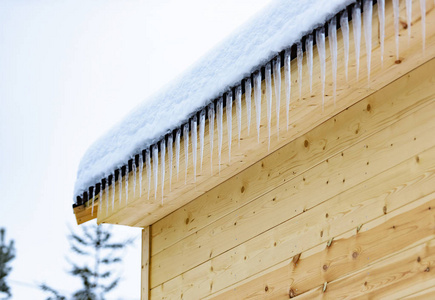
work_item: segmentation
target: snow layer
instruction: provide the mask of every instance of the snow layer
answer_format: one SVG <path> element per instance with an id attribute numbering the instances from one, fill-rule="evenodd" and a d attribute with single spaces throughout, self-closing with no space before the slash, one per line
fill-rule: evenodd
<path id="1" fill-rule="evenodd" d="M 263 65 L 279 52 L 292 45 L 302 37 L 337 13 L 356 0 L 275 0 L 243 26 L 237 30 L 219 45 L 208 53 L 183 74 L 156 94 L 134 109 L 121 121 L 100 138 L 87 150 L 80 163 L 74 190 L 74 198 L 112 173 L 116 169 L 126 164 L 128 160 L 145 148 L 156 142 L 167 133 L 187 121 L 191 115 L 219 96 L 230 87 L 240 84 L 241 80 Z"/>

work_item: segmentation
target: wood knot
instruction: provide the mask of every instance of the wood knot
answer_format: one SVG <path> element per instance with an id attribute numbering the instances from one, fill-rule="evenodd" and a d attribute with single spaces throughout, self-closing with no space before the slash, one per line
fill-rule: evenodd
<path id="1" fill-rule="evenodd" d="M 420 256 L 418 256 L 417 261 L 418 263 L 422 261 L 421 260 Z"/>
<path id="2" fill-rule="evenodd" d="M 366 280 L 364 283 L 364 286 L 367 286 L 368 282 Z"/>
<path id="3" fill-rule="evenodd" d="M 329 214 L 327 212 L 325 216 L 327 219 L 329 216 Z"/>
<path id="4" fill-rule="evenodd" d="M 296 265 L 300 258 L 301 254 L 300 252 L 299 254 L 295 255 L 292 260 L 295 265 Z"/>
<path id="5" fill-rule="evenodd" d="M 425 272 L 429 272 L 430 270 L 430 268 L 428 267 L 423 271 Z"/>
<path id="6" fill-rule="evenodd" d="M 354 251 L 352 254 L 353 259 L 356 259 L 358 256 L 358 252 Z"/>
<path id="7" fill-rule="evenodd" d="M 402 61 L 399 59 L 395 61 L 395 64 L 401 64 Z"/>
<path id="8" fill-rule="evenodd" d="M 265 291 L 266 293 L 269 289 L 267 285 L 265 287 Z"/>
<path id="9" fill-rule="evenodd" d="M 289 293 L 289 298 L 294 298 L 296 296 L 294 290 L 290 288 Z"/>
<path id="10" fill-rule="evenodd" d="M 323 264 L 323 270 L 326 271 L 327 271 L 329 267 L 328 266 L 326 263 L 324 266 Z"/>
<path id="11" fill-rule="evenodd" d="M 245 187 L 243 185 L 241 188 L 241 193 L 244 193 L 245 189 Z"/>
<path id="12" fill-rule="evenodd" d="M 308 140 L 305 140 L 304 143 L 304 147 L 308 147 L 309 145 L 309 144 Z"/>
<path id="13" fill-rule="evenodd" d="M 368 112 L 371 111 L 371 106 L 372 105 L 368 104 L 366 109 Z"/>
<path id="14" fill-rule="evenodd" d="M 387 206 L 383 206 L 383 213 L 386 214 L 387 214 Z"/>
<path id="15" fill-rule="evenodd" d="M 416 162 L 419 163 L 420 161 L 420 160 L 419 156 L 416 156 Z"/>
<path id="16" fill-rule="evenodd" d="M 186 225 L 189 224 L 189 218 L 186 218 L 185 223 Z"/>

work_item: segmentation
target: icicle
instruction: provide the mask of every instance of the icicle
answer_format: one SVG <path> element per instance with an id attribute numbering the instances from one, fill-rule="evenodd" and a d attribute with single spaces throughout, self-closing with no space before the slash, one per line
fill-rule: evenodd
<path id="1" fill-rule="evenodd" d="M 251 79 L 249 78 L 248 77 L 245 81 L 245 99 L 247 115 L 247 127 L 248 137 L 250 133 L 251 115 L 251 89 L 252 91 L 251 83 Z"/>
<path id="2" fill-rule="evenodd" d="M 151 180 L 151 156 L 149 148 L 148 150 L 147 148 L 145 153 L 146 157 L 146 169 L 147 173 L 148 189 L 148 199 L 150 198 Z"/>
<path id="3" fill-rule="evenodd" d="M 337 34 L 336 23 L 336 19 L 337 18 L 333 17 L 330 22 L 328 28 L 328 36 L 331 55 L 332 67 L 333 88 L 334 106 L 336 102 L 336 97 L 337 75 Z"/>
<path id="4" fill-rule="evenodd" d="M 395 31 L 396 53 L 396 60 L 399 60 L 399 0 L 392 0 L 393 2 L 394 23 Z"/>
<path id="5" fill-rule="evenodd" d="M 220 175 L 221 157 L 222 146 L 223 126 L 223 99 L 224 98 L 220 97 L 217 103 L 217 121 L 218 141 L 218 153 L 219 169 L 219 173 Z"/>
<path id="6" fill-rule="evenodd" d="M 115 202 L 115 185 L 116 187 L 115 180 L 115 175 L 113 172 L 112 177 L 112 211 L 114 210 Z"/>
<path id="7" fill-rule="evenodd" d="M 179 177 L 180 155 L 180 146 L 181 134 L 181 130 L 180 128 L 176 130 L 175 145 L 175 149 L 176 161 L 176 165 L 177 181 Z"/>
<path id="8" fill-rule="evenodd" d="M 129 177 L 129 172 L 128 163 L 126 167 L 126 172 L 124 178 L 125 176 L 125 187 L 126 201 L 126 205 L 128 202 L 128 197 L 129 189 L 128 185 Z"/>
<path id="9" fill-rule="evenodd" d="M 324 27 L 323 27 L 316 29 L 316 42 L 319 56 L 321 73 L 322 91 L 322 110 L 324 109 L 324 105 L 325 85 L 325 35 L 325 31 Z"/>
<path id="10" fill-rule="evenodd" d="M 305 43 L 306 51 L 307 63 L 309 74 L 310 94 L 312 94 L 312 84 L 313 64 L 313 37 L 311 34 L 307 36 Z"/>
<path id="11" fill-rule="evenodd" d="M 155 200 L 157 197 L 158 179 L 158 147 L 157 145 L 153 145 L 151 149 L 152 149 L 152 153 L 153 169 L 154 182 Z"/>
<path id="12" fill-rule="evenodd" d="M 187 182 L 188 164 L 189 146 L 189 124 L 185 124 L 183 127 L 184 146 L 185 156 L 185 185 Z"/>
<path id="13" fill-rule="evenodd" d="M 108 177 L 106 180 L 105 192 L 106 196 L 106 215 L 108 215 L 109 209 L 109 192 Z"/>
<path id="14" fill-rule="evenodd" d="M 191 136 L 192 142 L 191 140 L 192 146 L 192 158 L 193 164 L 194 178 L 194 182 L 196 182 L 196 177 L 197 157 L 197 119 L 196 115 L 192 118 L 191 123 Z"/>
<path id="15" fill-rule="evenodd" d="M 211 170 L 211 174 L 213 174 L 213 156 L 214 128 L 214 124 L 215 114 L 214 105 L 212 102 L 208 107 L 208 114 L 209 126 L 210 146 L 210 158 Z"/>
<path id="16" fill-rule="evenodd" d="M 119 206 L 121 205 L 122 197 L 122 168 L 120 168 L 119 171 L 119 175 L 118 179 L 119 185 Z"/>
<path id="17" fill-rule="evenodd" d="M 285 80 L 286 100 L 286 106 L 287 126 L 287 132 L 289 128 L 289 112 L 290 106 L 291 86 L 291 51 L 290 49 L 286 49 L 284 53 L 284 66 Z"/>
<path id="18" fill-rule="evenodd" d="M 135 158 L 133 158 L 132 167 L 133 182 L 133 186 L 134 198 L 136 194 L 136 186 L 137 168 L 135 162 Z"/>
<path id="19" fill-rule="evenodd" d="M 426 1 L 424 0 L 420 0 L 421 16 L 422 35 L 422 41 L 423 53 L 424 55 L 425 49 L 425 40 L 426 24 L 425 20 L 426 14 Z M 435 1 L 434 2 L 435 4 Z"/>
<path id="20" fill-rule="evenodd" d="M 232 110 L 233 98 L 232 91 L 228 91 L 226 95 L 226 113 L 227 121 L 228 139 L 229 163 L 231 160 L 231 152 L 232 132 Z"/>
<path id="21" fill-rule="evenodd" d="M 359 2 L 356 2 L 356 3 L 353 8 L 352 13 L 353 30 L 356 60 L 356 67 L 357 81 L 359 77 L 360 54 L 361 34 L 361 8 Z"/>
<path id="22" fill-rule="evenodd" d="M 265 78 L 266 90 L 267 110 L 268 131 L 268 151 L 270 148 L 271 126 L 271 120 L 272 100 L 272 92 L 271 71 L 271 64 L 267 63 L 265 67 Z"/>
<path id="23" fill-rule="evenodd" d="M 383 65 L 384 46 L 385 32 L 385 0 L 379 0 L 377 1 L 378 9 L 378 14 L 380 37 L 381 61 L 381 65 Z"/>
<path id="24" fill-rule="evenodd" d="M 257 131 L 258 141 L 259 143 L 260 136 L 260 132 L 261 112 L 261 72 L 259 71 L 254 74 L 254 97 L 256 113 L 256 123 Z"/>
<path id="25" fill-rule="evenodd" d="M 172 178 L 173 160 L 173 137 L 172 132 L 168 137 L 168 152 L 169 170 L 169 182 L 170 192 L 171 190 Z"/>
<path id="26" fill-rule="evenodd" d="M 411 38 L 411 30 L 412 12 L 412 0 L 406 0 L 406 5 L 407 21 L 408 39 L 408 44 Z"/>
<path id="27" fill-rule="evenodd" d="M 363 5 L 364 15 L 363 13 L 364 21 L 364 32 L 366 47 L 367 63 L 368 81 L 368 85 L 370 85 L 371 60 L 372 36 L 372 18 L 373 0 L 364 0 Z"/>
<path id="28" fill-rule="evenodd" d="M 139 156 L 139 187 L 140 191 L 139 192 L 141 198 L 142 192 L 142 181 L 143 165 L 144 165 L 143 162 L 143 157 L 142 152 Z"/>
<path id="29" fill-rule="evenodd" d="M 166 147 L 166 143 L 164 137 L 163 139 L 160 143 L 161 162 L 161 166 L 162 178 L 161 185 L 162 199 L 161 197 L 162 205 L 163 205 L 164 190 L 165 174 L 165 161 Z"/>
<path id="30" fill-rule="evenodd" d="M 347 10 L 344 10 L 340 18 L 340 24 L 343 38 L 344 48 L 344 54 L 345 72 L 346 82 L 348 79 L 348 72 L 349 52 L 349 32 L 348 15 Z"/>
<path id="31" fill-rule="evenodd" d="M 203 162 L 204 142 L 205 126 L 205 116 L 206 114 L 205 109 L 200 112 L 199 126 L 199 130 L 200 148 L 200 169 L 202 172 Z"/>
<path id="32" fill-rule="evenodd" d="M 103 193 L 102 182 L 100 183 L 99 198 L 99 207 L 98 212 L 100 215 L 102 211 L 103 201 L 103 195 L 102 197 Z"/>
<path id="33" fill-rule="evenodd" d="M 279 140 L 279 136 L 280 122 L 279 124 L 280 108 L 281 88 L 281 59 L 279 56 L 277 59 L 273 61 L 273 69 L 274 67 L 273 74 L 274 84 L 275 88 L 276 104 L 277 124 L 277 137 Z"/>
<path id="34" fill-rule="evenodd" d="M 241 123 L 242 113 L 241 100 L 242 90 L 241 86 L 237 86 L 235 90 L 236 108 L 237 119 L 238 133 L 238 141 L 240 147 L 241 131 Z"/>
<path id="35" fill-rule="evenodd" d="M 92 197 L 91 212 L 91 216 L 95 215 L 94 214 L 94 210 L 95 198 L 95 187 L 93 193 Z"/>
<path id="36" fill-rule="evenodd" d="M 301 101 L 302 99 L 302 73 L 303 55 L 302 43 L 298 42 L 296 43 L 297 49 L 297 58 L 298 72 L 298 76 L 299 94 Z"/>

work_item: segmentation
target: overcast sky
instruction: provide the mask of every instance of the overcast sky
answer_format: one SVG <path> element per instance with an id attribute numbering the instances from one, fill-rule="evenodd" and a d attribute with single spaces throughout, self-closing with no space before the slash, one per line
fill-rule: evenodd
<path id="1" fill-rule="evenodd" d="M 65 257 L 69 247 L 66 237 L 69 227 L 76 228 L 75 219 L 71 209 L 73 188 L 79 161 L 89 145 L 133 108 L 197 60 L 233 30 L 242 24 L 270 1 L 260 0 L 147 0 L 0 0 L 0 9 L 0 227 L 7 227 L 7 237 L 15 239 L 17 252 L 9 282 L 15 299 L 44 299 L 45 295 L 34 287 L 43 281 L 65 292 L 72 291 L 79 283 L 65 273 L 68 268 Z M 140 285 L 140 229 L 117 226 L 116 233 L 119 237 L 138 236 L 137 243 L 126 255 L 124 267 L 124 280 L 110 299 L 139 299 Z"/>

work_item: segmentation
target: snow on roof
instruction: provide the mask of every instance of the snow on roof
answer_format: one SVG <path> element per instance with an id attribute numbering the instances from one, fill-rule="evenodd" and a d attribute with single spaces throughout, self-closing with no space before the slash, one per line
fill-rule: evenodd
<path id="1" fill-rule="evenodd" d="M 229 88 L 240 84 L 242 80 L 279 53 L 301 39 L 306 34 L 325 22 L 356 0 L 275 0 L 243 26 L 237 30 L 169 85 L 130 112 L 125 118 L 92 144 L 83 157 L 80 163 L 74 190 L 74 198 L 83 194 L 86 190 L 111 174 L 117 169 L 123 166 L 137 154 L 186 121 L 194 113 L 222 94 Z"/>

